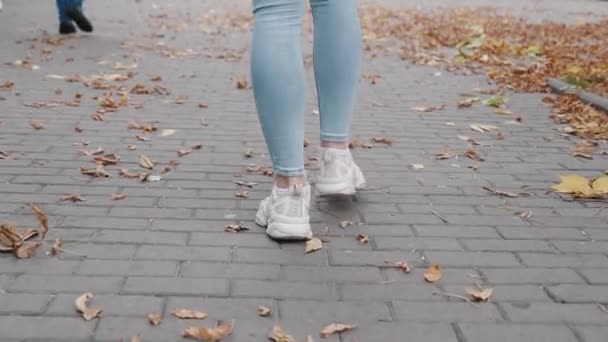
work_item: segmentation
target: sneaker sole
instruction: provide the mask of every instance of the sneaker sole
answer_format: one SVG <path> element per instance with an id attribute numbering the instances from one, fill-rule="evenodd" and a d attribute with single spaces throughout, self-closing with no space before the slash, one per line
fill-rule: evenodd
<path id="1" fill-rule="evenodd" d="M 333 196 L 353 196 L 356 192 L 355 188 L 352 184 L 344 182 L 346 183 L 318 183 L 315 185 L 318 193 L 320 197 Z"/>
<path id="2" fill-rule="evenodd" d="M 304 224 L 280 224 L 281 227 L 277 227 L 277 224 L 270 224 L 266 230 L 266 234 L 273 239 L 278 240 L 306 240 L 311 239 L 313 235 L 310 229 L 310 225 Z"/>

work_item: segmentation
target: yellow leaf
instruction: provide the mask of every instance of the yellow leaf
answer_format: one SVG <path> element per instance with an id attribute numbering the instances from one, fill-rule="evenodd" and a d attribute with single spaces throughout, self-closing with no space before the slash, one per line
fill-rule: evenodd
<path id="1" fill-rule="evenodd" d="M 427 282 L 432 283 L 434 283 L 438 281 L 442 278 L 442 274 L 441 267 L 437 264 L 432 264 L 427 270 L 424 274 L 424 278 Z"/>
<path id="2" fill-rule="evenodd" d="M 101 309 L 91 308 L 87 307 L 87 303 L 94 295 L 90 292 L 83 294 L 76 299 L 75 304 L 78 311 L 82 313 L 82 317 L 88 322 L 94 318 L 98 317 L 101 312 Z"/>
<path id="3" fill-rule="evenodd" d="M 192 327 L 188 328 L 182 332 L 182 337 L 187 338 L 203 341 L 219 341 L 231 334 L 233 327 L 233 322 L 227 322 L 219 325 L 215 328 L 197 327 Z"/>
<path id="4" fill-rule="evenodd" d="M 321 249 L 322 247 L 322 242 L 319 238 L 313 237 L 313 238 L 307 241 L 306 244 L 305 253 L 310 253 Z"/>
<path id="5" fill-rule="evenodd" d="M 353 329 L 357 327 L 357 325 L 351 325 L 339 323 L 333 323 L 323 328 L 320 334 L 323 338 L 327 337 L 334 334 L 339 334 Z"/>
<path id="6" fill-rule="evenodd" d="M 180 309 L 176 309 L 171 312 L 174 316 L 183 319 L 203 319 L 207 317 L 208 316 L 206 313 L 199 311 L 181 308 Z"/>
<path id="7" fill-rule="evenodd" d="M 608 194 L 608 176 L 603 176 L 599 178 L 597 178 L 594 182 L 593 180 L 592 186 L 594 193 L 603 194 Z"/>
<path id="8" fill-rule="evenodd" d="M 487 302 L 492 295 L 493 293 L 493 289 L 491 288 L 487 288 L 479 287 L 479 289 L 468 288 L 464 291 L 468 294 L 473 298 L 473 300 L 481 302 Z"/>
<path id="9" fill-rule="evenodd" d="M 257 311 L 259 316 L 266 317 L 270 316 L 271 314 L 271 309 L 267 307 L 263 306 L 260 306 Z"/>
<path id="10" fill-rule="evenodd" d="M 585 177 L 577 175 L 566 175 L 564 176 L 560 176 L 561 183 L 553 186 L 552 185 L 552 189 L 558 192 L 563 193 L 568 193 L 578 195 L 589 196 L 593 193 L 593 189 L 590 187 L 589 182 Z"/>
<path id="11" fill-rule="evenodd" d="M 270 341 L 275 342 L 295 342 L 295 340 L 292 336 L 287 334 L 283 329 L 282 327 L 277 324 L 275 324 L 270 332 L 267 337 Z"/>

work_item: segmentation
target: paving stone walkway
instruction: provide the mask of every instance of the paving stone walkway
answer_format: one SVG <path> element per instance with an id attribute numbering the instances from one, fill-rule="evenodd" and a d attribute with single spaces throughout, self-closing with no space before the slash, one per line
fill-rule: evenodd
<path id="1" fill-rule="evenodd" d="M 315 234 L 326 240 L 323 250 L 305 255 L 303 244 L 277 244 L 251 222 L 259 201 L 271 189 L 270 177 L 247 172 L 248 164 L 269 165 L 250 89 L 237 90 L 236 82 L 248 75 L 247 47 L 249 34 L 246 21 L 234 20 L 245 32 L 219 30 L 200 17 L 227 10 L 248 11 L 248 1 L 219 4 L 215 1 L 86 1 L 97 32 L 57 43 L 53 1 L 6 1 L 0 16 L 0 81 L 13 80 L 13 89 L 0 92 L 0 148 L 11 156 L 0 161 L 0 220 L 16 222 L 21 228 L 37 224 L 26 203 L 38 202 L 50 218 L 49 243 L 61 236 L 68 252 L 48 257 L 42 249 L 32 259 L 18 260 L 9 254 L 0 255 L 0 341 L 127 341 L 138 333 L 144 341 L 179 341 L 182 328 L 195 324 L 211 327 L 218 320 L 235 320 L 234 333 L 224 341 L 262 341 L 276 320 L 301 342 L 332 321 L 359 324 L 355 331 L 325 341 L 523 342 L 606 342 L 608 315 L 599 304 L 608 304 L 608 210 L 605 203 L 568 202 L 547 191 L 561 174 L 601 175 L 608 167 L 607 156 L 586 160 L 570 157 L 573 141 L 558 135 L 539 94 L 517 94 L 510 96 L 509 108 L 523 117 L 520 125 L 479 105 L 466 109 L 455 108 L 461 93 L 492 86 L 481 76 L 458 76 L 388 57 L 366 58 L 364 74 L 381 76 L 375 85 L 363 80 L 352 134 L 368 143 L 372 137 L 391 137 L 393 146 L 374 144 L 373 148 L 353 150 L 370 184 L 347 208 L 317 200 L 312 215 Z M 128 92 L 136 83 L 167 88 L 172 94 L 130 95 L 129 105 L 103 115 L 103 122 L 91 119 L 105 90 L 47 77 L 51 75 L 135 74 L 130 80 L 102 84 L 124 85 Z M 90 156 L 79 155 L 78 150 L 99 148 L 121 156 L 119 165 L 106 167 L 113 177 L 100 179 L 80 174 L 80 167 L 94 167 Z M 154 176 L 173 159 L 180 163 L 158 181 L 143 182 L 118 176 L 121 168 L 142 172 L 137 162 L 141 153 L 158 162 Z M 435 292 L 461 293 L 476 282 L 495 289 L 491 301 L 475 307 L 461 300 L 438 297 Z M 461 156 L 468 147 L 457 135 L 467 135 L 488 146 L 477 147 L 487 160 L 478 163 L 462 157 L 435 161 L 435 155 L 446 145 Z M 608 12 L 606 2 L 561 0 L 551 14 L 568 20 L 570 10 Z M 103 309 L 100 318 L 86 323 L 75 311 L 74 298 L 88 290 L 94 293 L 93 305 Z M 318 131 L 311 75 L 307 124 L 308 156 L 315 156 Z M 205 311 L 210 317 L 200 322 L 176 320 L 169 312 L 180 306 Z M 147 135 L 151 141 L 141 141 L 134 137 L 142 132 L 126 128 L 131 120 L 159 122 L 159 131 Z M 421 275 L 432 262 L 443 266 L 443 280 L 427 285 Z M 506 139 L 497 141 L 494 133 L 475 133 L 468 128 L 473 122 L 498 126 Z M 258 182 L 246 199 L 235 198 L 237 180 Z M 487 192 L 483 186 L 530 195 L 507 199 Z M 29 55 L 39 70 L 26 70 L 8 65 Z M 414 113 L 410 107 L 446 103 L 444 111 Z M 144 318 L 150 312 L 162 312 L 165 318 L 159 327 L 151 327 Z M 224 232 L 224 225 L 240 221 L 251 230 L 235 234 Z M 60 197 L 77 192 L 87 199 L 83 203 L 59 202 Z M 405 260 L 414 268 L 410 275 L 386 265 Z M 199 143 L 204 147 L 180 158 L 176 150 Z M 260 318 L 255 311 L 261 304 L 272 309 L 272 318 Z M 137 70 L 113 70 L 118 61 L 127 67 L 136 61 Z M 354 238 L 359 234 L 369 235 L 370 243 L 362 245 Z M 67 106 L 77 93 L 82 94 L 79 106 Z M 30 120 L 40 121 L 46 128 L 33 131 Z M 525 221 L 515 213 L 531 210 L 533 216 Z M 112 201 L 111 193 L 126 193 L 125 200 Z M 506 6 L 522 9 L 522 1 L 508 1 Z M 354 221 L 352 227 L 339 228 L 341 220 Z M 176 134 L 161 137 L 162 129 L 174 129 Z M 246 160 L 243 151 L 252 148 L 254 157 Z M 423 164 L 425 169 L 415 170 L 411 164 Z M 396 1 L 374 1 L 393 5 Z"/>

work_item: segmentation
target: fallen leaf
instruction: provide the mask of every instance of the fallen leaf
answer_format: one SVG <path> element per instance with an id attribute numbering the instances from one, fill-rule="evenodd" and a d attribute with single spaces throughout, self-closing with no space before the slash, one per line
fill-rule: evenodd
<path id="1" fill-rule="evenodd" d="M 481 133 L 490 132 L 498 129 L 498 127 L 490 125 L 480 124 L 472 124 L 468 126 L 474 131 Z"/>
<path id="2" fill-rule="evenodd" d="M 80 170 L 81 174 L 88 175 L 94 177 L 99 177 L 108 178 L 112 176 L 105 170 L 103 164 L 98 164 L 95 169 L 91 169 L 83 167 L 80 168 Z"/>
<path id="3" fill-rule="evenodd" d="M 435 106 L 419 106 L 411 107 L 411 109 L 417 112 L 432 112 L 438 110 L 443 110 L 445 107 L 445 105 L 441 104 L 443 105 Z"/>
<path id="4" fill-rule="evenodd" d="M 36 242 L 32 242 L 28 243 L 28 242 L 24 243 L 14 250 L 14 255 L 19 259 L 24 259 L 31 258 L 42 244 L 42 243 L 43 242 L 40 241 Z"/>
<path id="5" fill-rule="evenodd" d="M 524 220 L 527 220 L 531 218 L 533 214 L 532 211 L 533 210 L 528 210 L 526 211 L 518 212 L 515 214 Z"/>
<path id="6" fill-rule="evenodd" d="M 243 79 L 238 79 L 236 83 L 237 90 L 238 89 L 243 89 L 247 88 L 248 84 L 247 80 Z"/>
<path id="7" fill-rule="evenodd" d="M 252 158 L 253 156 L 253 149 L 251 148 L 246 148 L 243 153 L 246 158 Z"/>
<path id="8" fill-rule="evenodd" d="M 272 342 L 296 342 L 296 341 L 292 336 L 287 334 L 278 324 L 275 324 L 272 329 L 268 335 L 268 339 Z"/>
<path id="9" fill-rule="evenodd" d="M 432 264 L 426 271 L 423 276 L 426 281 L 430 283 L 434 283 L 438 281 L 442 278 L 442 272 L 441 267 L 437 264 Z"/>
<path id="10" fill-rule="evenodd" d="M 40 130 L 45 128 L 45 126 L 40 122 L 36 120 L 32 120 L 31 119 L 30 124 L 35 130 Z"/>
<path id="11" fill-rule="evenodd" d="M 487 302 L 492 295 L 493 293 L 493 289 L 491 288 L 487 288 L 479 287 L 479 289 L 469 288 L 465 289 L 465 292 L 471 296 L 471 297 L 474 301 L 483 302 Z"/>
<path id="12" fill-rule="evenodd" d="M 125 193 L 112 193 L 111 195 L 111 199 L 114 200 L 121 200 L 127 197 L 127 194 Z"/>
<path id="13" fill-rule="evenodd" d="M 252 188 L 258 184 L 259 183 L 243 181 L 239 180 L 240 181 L 235 181 L 234 183 L 240 186 L 244 186 L 250 188 Z"/>
<path id="14" fill-rule="evenodd" d="M 43 241 L 49 228 L 48 225 L 48 219 L 46 215 L 42 210 L 40 207 L 33 203 L 30 203 L 30 207 L 34 212 L 39 222 L 40 226 L 40 230 L 39 234 L 40 236 L 40 240 Z"/>
<path id="15" fill-rule="evenodd" d="M 95 157 L 94 160 L 98 163 L 96 164 L 109 165 L 113 165 L 117 164 L 120 160 L 120 156 L 116 154 L 105 154 L 107 155 Z"/>
<path id="16" fill-rule="evenodd" d="M 199 311 L 182 308 L 179 309 L 176 309 L 171 312 L 173 316 L 183 319 L 202 319 L 206 318 L 209 314 Z"/>
<path id="17" fill-rule="evenodd" d="M 128 144 L 130 145 L 127 145 L 127 149 L 131 151 L 136 150 L 137 148 L 137 146 L 132 144 Z"/>
<path id="18" fill-rule="evenodd" d="M 176 133 L 176 130 L 174 129 L 163 129 L 161 132 L 160 136 L 164 137 L 172 135 Z"/>
<path id="19" fill-rule="evenodd" d="M 608 196 L 608 176 L 603 176 L 591 181 L 582 176 L 576 175 L 567 175 L 563 176 L 560 176 L 561 183 L 553 186 L 552 189 L 558 192 L 563 193 L 573 194 L 575 198 L 602 198 Z"/>
<path id="20" fill-rule="evenodd" d="M 138 140 L 146 142 L 147 141 L 151 141 L 151 139 L 147 137 L 140 135 L 136 135 L 136 137 Z"/>
<path id="21" fill-rule="evenodd" d="M 425 168 L 426 167 L 422 164 L 411 164 L 412 168 L 415 170 L 421 170 Z"/>
<path id="22" fill-rule="evenodd" d="M 405 261 L 401 261 L 395 262 L 385 261 L 386 264 L 390 264 L 400 269 L 405 273 L 409 273 L 411 272 L 411 268 L 407 262 Z"/>
<path id="23" fill-rule="evenodd" d="M 495 189 L 485 186 L 482 187 L 482 188 L 487 191 L 492 192 L 492 193 L 497 195 L 506 197 L 515 198 L 520 197 L 520 194 L 513 193 L 499 190 Z"/>
<path id="24" fill-rule="evenodd" d="M 63 246 L 63 242 L 61 238 L 55 238 L 54 242 L 51 248 L 50 254 L 54 256 L 57 255 L 63 251 L 62 246 Z"/>
<path id="25" fill-rule="evenodd" d="M 236 197 L 239 198 L 248 198 L 249 196 L 249 192 L 247 191 L 237 191 L 235 194 Z"/>
<path id="26" fill-rule="evenodd" d="M 139 165 L 147 169 L 153 169 L 155 164 L 152 160 L 150 160 L 147 156 L 142 154 L 139 159 Z"/>
<path id="27" fill-rule="evenodd" d="M 495 109 L 494 112 L 495 114 L 504 115 L 511 115 L 514 113 L 511 111 L 506 109 L 498 108 L 500 109 Z"/>
<path id="28" fill-rule="evenodd" d="M 445 146 L 440 152 L 436 154 L 436 158 L 437 160 L 441 160 L 450 159 L 454 157 L 454 155 L 451 151 L 449 147 L 450 146 Z"/>
<path id="29" fill-rule="evenodd" d="M 64 201 L 81 202 L 86 201 L 86 198 L 82 198 L 80 194 L 71 194 L 63 196 L 58 200 L 60 201 Z"/>
<path id="30" fill-rule="evenodd" d="M 308 335 L 305 342 L 314 342 L 314 340 L 312 336 L 310 335 Z"/>
<path id="31" fill-rule="evenodd" d="M 483 161 L 485 160 L 478 152 L 471 148 L 466 151 L 465 151 L 464 155 L 470 159 L 477 161 Z"/>
<path id="32" fill-rule="evenodd" d="M 154 326 L 158 326 L 162 320 L 162 315 L 159 313 L 150 313 L 146 316 L 149 323 Z"/>
<path id="33" fill-rule="evenodd" d="M 478 102 L 480 98 L 474 97 L 470 98 L 468 98 L 458 101 L 457 106 L 459 108 L 466 108 L 471 107 L 474 102 Z"/>
<path id="34" fill-rule="evenodd" d="M 142 342 L 141 337 L 138 335 L 136 335 L 132 337 L 130 342 Z"/>
<path id="35" fill-rule="evenodd" d="M 317 251 L 321 249 L 322 249 L 322 241 L 318 238 L 314 237 L 312 238 L 306 242 L 305 252 L 306 254 Z"/>
<path id="36" fill-rule="evenodd" d="M 504 140 L 504 136 L 502 132 L 498 131 L 500 132 L 497 132 L 497 134 L 496 139 L 499 140 Z"/>
<path id="37" fill-rule="evenodd" d="M 332 323 L 321 330 L 320 335 L 324 338 L 334 334 L 341 334 L 341 333 L 355 329 L 358 325 L 353 325 L 338 323 Z"/>
<path id="38" fill-rule="evenodd" d="M 344 229 L 349 226 L 352 226 L 354 223 L 352 221 L 346 220 L 342 220 L 339 224 L 339 226 L 343 229 Z"/>
<path id="39" fill-rule="evenodd" d="M 199 103 L 198 104 L 198 108 L 207 108 L 209 107 L 208 104 L 201 102 Z"/>
<path id="40" fill-rule="evenodd" d="M 78 297 L 75 302 L 76 307 L 79 312 L 81 312 L 83 318 L 87 321 L 89 321 L 99 316 L 102 310 L 95 308 L 88 308 L 87 303 L 92 297 L 93 299 L 93 295 L 91 292 L 87 292 Z"/>
<path id="41" fill-rule="evenodd" d="M 158 128 L 158 123 L 156 122 L 145 122 L 129 121 L 127 127 L 130 129 L 139 129 L 143 131 L 145 133 L 150 133 L 157 130 Z"/>
<path id="42" fill-rule="evenodd" d="M 267 317 L 271 315 L 271 309 L 267 307 L 263 306 L 259 306 L 257 311 L 258 315 L 263 317 Z"/>
<path id="43" fill-rule="evenodd" d="M 375 143 L 380 143 L 388 145 L 392 145 L 393 144 L 393 140 L 389 138 L 383 137 L 375 137 L 371 140 Z"/>
<path id="44" fill-rule="evenodd" d="M 236 233 L 243 231 L 248 231 L 249 229 L 249 228 L 240 224 L 230 224 L 225 226 L 225 232 Z"/>
<path id="45" fill-rule="evenodd" d="M 361 244 L 365 244 L 369 243 L 369 239 L 368 235 L 360 234 L 359 233 L 356 237 L 356 240 Z"/>
<path id="46" fill-rule="evenodd" d="M 503 96 L 502 96 L 497 95 L 483 101 L 484 104 L 493 107 L 499 107 L 503 105 L 507 102 L 507 99 Z"/>
<path id="47" fill-rule="evenodd" d="M 196 327 L 192 327 L 188 328 L 182 332 L 182 337 L 194 339 L 202 341 L 213 341 L 211 342 L 219 341 L 230 335 L 233 329 L 233 322 L 225 322 L 220 324 L 216 328 Z"/>

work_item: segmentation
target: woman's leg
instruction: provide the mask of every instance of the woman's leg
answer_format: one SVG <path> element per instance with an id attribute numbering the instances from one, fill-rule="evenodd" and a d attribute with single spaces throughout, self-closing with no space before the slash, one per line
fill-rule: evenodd
<path id="1" fill-rule="evenodd" d="M 268 147 L 279 183 L 291 182 L 304 179 L 303 141 L 304 137 L 305 79 L 301 48 L 301 32 L 302 18 L 305 12 L 305 0 L 254 0 L 255 26 L 253 36 L 251 63 L 251 75 L 256 105 L 265 139 Z M 283 188 L 289 184 L 277 184 Z"/>
<path id="2" fill-rule="evenodd" d="M 365 181 L 360 170 L 353 160 L 348 147 L 350 123 L 355 101 L 357 84 L 360 77 L 361 53 L 362 55 L 361 33 L 356 0 L 310 0 L 314 19 L 314 48 L 313 59 L 319 106 L 321 126 L 321 158 L 320 174 L 316 182 L 317 189 L 321 195 L 353 195 L 357 189 L 364 187 Z"/>
<path id="3" fill-rule="evenodd" d="M 306 239 L 312 236 L 309 222 L 310 190 L 305 177 L 303 143 L 305 96 L 305 81 L 301 47 L 301 31 L 302 19 L 305 12 L 305 0 L 254 0 L 255 24 L 251 60 L 251 74 L 255 100 L 263 132 L 272 160 L 276 176 L 272 194 L 262 202 L 256 216 L 256 223 L 265 227 L 268 235 L 277 239 Z"/>
<path id="4" fill-rule="evenodd" d="M 71 23 L 72 21 L 68 15 L 66 11 L 72 6 L 72 0 L 56 0 L 56 2 L 59 18 L 59 22 L 62 23 Z"/>
<path id="5" fill-rule="evenodd" d="M 310 0 L 314 19 L 314 50 L 313 57 L 321 123 L 321 141 L 326 144 L 340 146 L 346 148 L 349 137 L 349 128 L 355 100 L 357 83 L 360 77 L 361 53 L 361 32 L 357 9 L 356 0 Z"/>

